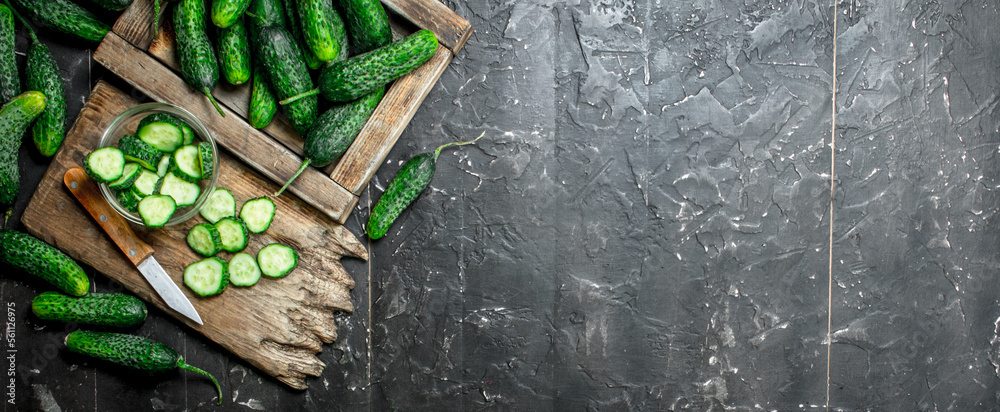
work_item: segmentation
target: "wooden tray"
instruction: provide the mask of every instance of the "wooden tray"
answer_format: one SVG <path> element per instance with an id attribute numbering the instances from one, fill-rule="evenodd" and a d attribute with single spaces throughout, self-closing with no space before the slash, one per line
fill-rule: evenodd
<path id="1" fill-rule="evenodd" d="M 93 55 L 95 60 L 155 100 L 181 106 L 193 113 L 216 135 L 219 144 L 248 165 L 273 181 L 282 183 L 292 176 L 300 164 L 303 140 L 283 118 L 279 117 L 263 130 L 255 130 L 245 121 L 249 99 L 249 85 L 233 86 L 223 82 L 212 92 L 227 114 L 225 118 L 219 116 L 205 97 L 188 86 L 179 75 L 173 33 L 168 24 L 162 24 L 157 38 L 151 37 L 152 1 L 162 1 L 162 7 L 169 7 L 167 0 L 136 0 L 122 14 Z M 378 107 L 355 141 L 338 162 L 323 170 L 309 168 L 288 189 L 297 196 L 334 220 L 343 223 L 357 202 L 360 193 L 380 166 L 414 114 L 455 54 L 465 43 L 473 31 L 469 23 L 436 0 L 383 0 L 392 21 L 394 37 L 399 38 L 412 33 L 413 27 L 431 29 L 439 39 L 440 46 L 432 59 L 413 72 L 394 82 Z"/>
<path id="2" fill-rule="evenodd" d="M 340 224 L 293 196 L 276 197 L 277 212 L 269 231 L 252 235 L 246 252 L 254 254 L 267 243 L 278 242 L 294 247 L 300 254 L 299 266 L 287 278 L 262 280 L 250 288 L 230 287 L 219 296 L 202 299 L 181 286 L 204 321 L 204 325 L 198 325 L 170 310 L 139 273 L 63 185 L 64 171 L 82 163 L 83 155 L 96 148 L 102 132 L 114 117 L 138 102 L 106 83 L 98 82 L 33 196 L 21 220 L 29 232 L 108 276 L 148 302 L 265 372 L 294 388 L 306 389 L 305 376 L 319 376 L 325 366 L 317 357 L 324 343 L 332 343 L 336 337 L 335 312 L 353 310 L 349 292 L 355 283 L 338 261 L 343 255 L 368 259 L 364 246 Z M 189 227 L 205 220 L 198 216 L 182 224 L 150 231 L 135 227 L 137 234 L 155 249 L 154 255 L 177 284 L 181 285 L 184 266 L 201 258 L 186 246 L 185 237 Z M 240 204 L 263 193 L 272 193 L 278 186 L 225 153 L 221 153 L 218 186 L 228 188 Z M 232 254 L 223 252 L 222 257 L 228 260 Z"/>

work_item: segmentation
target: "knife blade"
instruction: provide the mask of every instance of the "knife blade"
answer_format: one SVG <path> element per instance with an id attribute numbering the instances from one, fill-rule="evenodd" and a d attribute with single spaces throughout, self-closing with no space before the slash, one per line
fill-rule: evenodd
<path id="1" fill-rule="evenodd" d="M 195 308 L 154 257 L 152 247 L 139 239 L 124 218 L 110 206 L 100 193 L 99 189 L 81 167 L 69 168 L 64 175 L 64 183 L 67 187 L 117 246 L 136 267 L 150 285 L 171 309 L 202 326 L 203 322 Z"/>

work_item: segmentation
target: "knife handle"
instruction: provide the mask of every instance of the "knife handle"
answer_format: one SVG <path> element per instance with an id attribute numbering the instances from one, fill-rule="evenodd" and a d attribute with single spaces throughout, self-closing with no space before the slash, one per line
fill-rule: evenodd
<path id="1" fill-rule="evenodd" d="M 124 218 L 108 204 L 95 184 L 81 167 L 69 168 L 64 175 L 64 184 L 73 194 L 118 247 L 136 266 L 154 252 L 152 247 L 140 240 Z"/>

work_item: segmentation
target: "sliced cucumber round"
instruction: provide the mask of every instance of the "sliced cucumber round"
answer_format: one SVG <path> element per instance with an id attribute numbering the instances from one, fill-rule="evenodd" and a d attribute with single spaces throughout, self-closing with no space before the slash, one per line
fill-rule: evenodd
<path id="1" fill-rule="evenodd" d="M 202 223 L 192 227 L 189 231 L 186 240 L 189 246 L 196 252 L 204 256 L 209 257 L 213 256 L 221 250 L 221 237 L 219 231 L 212 224 L 206 223 Z"/>
<path id="2" fill-rule="evenodd" d="M 123 153 L 117 148 L 113 147 L 104 147 L 91 152 L 83 158 L 83 165 L 86 172 L 91 178 L 100 183 L 108 183 L 117 180 L 122 176 L 124 169 L 125 161 Z"/>
<path id="3" fill-rule="evenodd" d="M 293 248 L 279 243 L 273 243 L 266 246 L 259 251 L 257 255 L 257 260 L 263 274 L 270 277 L 278 278 L 286 276 L 297 266 L 298 260 L 297 254 Z"/>
<path id="4" fill-rule="evenodd" d="M 149 195 L 140 200 L 138 206 L 138 212 L 145 225 L 149 227 L 161 227 L 171 218 L 177 207 L 174 199 L 166 195 Z"/>
<path id="5" fill-rule="evenodd" d="M 133 184 L 132 189 L 140 198 L 154 194 L 157 184 L 160 179 L 155 173 L 148 170 L 143 169 L 134 183 Z"/>
<path id="6" fill-rule="evenodd" d="M 199 211 L 202 217 L 213 224 L 224 218 L 231 217 L 235 217 L 236 213 L 236 205 L 235 198 L 229 190 L 222 188 L 216 188 L 203 205 Z"/>
<path id="7" fill-rule="evenodd" d="M 229 252 L 238 252 L 242 250 L 247 246 L 249 239 L 249 232 L 244 222 L 238 218 L 228 217 L 218 221 L 215 225 L 219 232 L 221 237 L 222 249 Z"/>
<path id="8" fill-rule="evenodd" d="M 183 145 L 189 145 L 193 144 L 195 135 L 192 128 L 186 123 L 180 120 L 180 126 L 182 131 L 183 139 Z"/>
<path id="9" fill-rule="evenodd" d="M 200 195 L 200 188 L 197 184 L 186 181 L 178 177 L 172 172 L 168 172 L 162 179 L 162 183 L 159 190 L 159 194 L 171 196 L 175 201 L 178 207 L 186 207 L 194 204 Z"/>
<path id="10" fill-rule="evenodd" d="M 246 224 L 248 229 L 254 233 L 261 233 L 267 230 L 274 217 L 276 207 L 272 199 L 268 197 L 259 197 L 246 201 L 242 207 L 239 216 Z"/>
<path id="11" fill-rule="evenodd" d="M 214 157 L 215 155 L 211 145 L 207 142 L 201 142 L 198 146 L 198 153 L 203 179 L 210 179 L 214 172 Z"/>
<path id="12" fill-rule="evenodd" d="M 163 156 L 159 162 L 155 170 L 157 175 L 161 177 L 166 175 L 166 174 L 170 169 L 171 162 L 172 156 Z"/>
<path id="13" fill-rule="evenodd" d="M 115 190 L 123 190 L 127 189 L 134 184 L 143 169 L 138 163 L 126 163 L 123 168 L 122 176 L 118 179 L 108 184 L 108 187 Z"/>
<path id="14" fill-rule="evenodd" d="M 183 279 L 184 284 L 195 293 L 203 297 L 217 295 L 223 292 L 226 288 L 228 284 L 228 278 L 227 263 L 219 257 L 210 257 L 188 265 L 184 270 Z"/>
<path id="15" fill-rule="evenodd" d="M 154 113 L 143 118 L 137 127 L 136 136 L 140 139 L 159 151 L 166 153 L 170 153 L 174 151 L 182 145 L 184 141 L 183 131 L 180 125 L 181 122 L 172 115 L 165 113 Z"/>
<path id="16" fill-rule="evenodd" d="M 120 139 L 117 146 L 123 153 L 127 161 L 138 163 L 143 167 L 152 171 L 156 171 L 156 166 L 163 156 L 163 153 L 155 149 L 145 142 L 133 136 L 127 135 Z"/>
<path id="17" fill-rule="evenodd" d="M 255 259 L 251 255 L 241 252 L 233 256 L 228 264 L 229 280 L 235 286 L 247 287 L 256 284 L 261 277 L 261 270 Z"/>
<path id="18" fill-rule="evenodd" d="M 178 177 L 184 180 L 192 183 L 196 183 L 202 179 L 202 169 L 198 147 L 191 145 L 187 145 L 180 148 L 171 155 L 170 166 L 172 172 Z"/>
<path id="19" fill-rule="evenodd" d="M 121 206 L 128 211 L 133 213 L 137 211 L 139 201 L 141 200 L 135 193 L 131 188 L 128 188 L 124 190 L 114 190 L 115 197 L 119 204 Z"/>

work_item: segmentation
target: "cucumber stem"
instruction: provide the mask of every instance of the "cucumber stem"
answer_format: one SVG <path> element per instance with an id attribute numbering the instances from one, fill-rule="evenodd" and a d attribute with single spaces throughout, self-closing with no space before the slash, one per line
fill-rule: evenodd
<path id="1" fill-rule="evenodd" d="M 220 115 L 223 117 L 226 117 L 226 115 L 221 108 L 214 97 L 208 89 L 207 88 L 201 91 L 206 95 Z"/>
<path id="2" fill-rule="evenodd" d="M 279 104 L 284 105 L 291 103 L 303 98 L 308 97 L 319 94 L 319 88 L 314 88 L 314 89 L 295 95 L 283 100 L 279 101 Z"/>
<path id="3" fill-rule="evenodd" d="M 310 163 L 310 159 L 305 159 L 302 163 L 300 167 L 295 173 L 281 188 L 281 189 L 274 194 L 275 197 L 280 196 L 283 191 L 306 169 Z"/>
<path id="4" fill-rule="evenodd" d="M 486 134 L 484 130 L 478 137 L 470 141 L 462 142 L 453 142 L 444 144 L 438 147 L 434 152 L 433 160 L 434 159 L 435 163 L 441 151 L 445 148 L 449 146 L 456 146 L 465 145 L 469 144 L 474 143 L 480 139 Z"/>
<path id="5" fill-rule="evenodd" d="M 214 376 L 207 372 L 184 362 L 183 357 L 179 356 L 178 361 L 177 367 L 198 373 L 208 377 L 212 381 L 216 388 L 218 392 L 219 398 L 217 405 L 221 405 L 222 401 L 222 394 L 221 389 L 218 382 Z"/>

